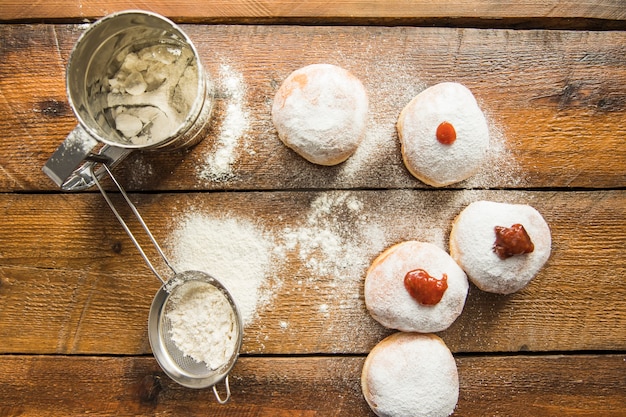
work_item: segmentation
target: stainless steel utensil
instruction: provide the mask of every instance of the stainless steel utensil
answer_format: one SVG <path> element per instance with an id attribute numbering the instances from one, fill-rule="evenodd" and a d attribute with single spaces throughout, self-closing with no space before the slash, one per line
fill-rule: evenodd
<path id="1" fill-rule="evenodd" d="M 205 72 L 195 46 L 183 31 L 171 21 L 152 12 L 130 10 L 111 14 L 92 24 L 81 36 L 74 47 L 68 62 L 66 84 L 69 102 L 79 122 L 45 164 L 43 171 L 64 191 L 79 191 L 96 185 L 109 206 L 149 267 L 163 284 L 153 300 L 148 321 L 150 343 L 156 359 L 166 374 L 183 386 L 194 388 L 212 387 L 218 402 L 225 403 L 230 397 L 228 374 L 237 360 L 242 340 L 243 327 L 240 313 L 230 293 L 217 279 L 204 272 L 196 271 L 177 272 L 172 266 L 129 197 L 110 171 L 134 150 L 173 149 L 190 147 L 204 138 L 201 133 L 208 124 L 213 106 L 213 90 L 211 80 Z M 178 301 L 176 295 L 199 283 L 210 286 L 222 294 L 233 318 L 230 336 L 234 341 L 231 354 L 218 366 L 209 366 L 180 350 L 172 337 L 172 323 L 166 312 Z M 173 276 L 167 281 L 153 265 L 100 183 L 100 179 L 108 174 Z M 222 399 L 214 386 L 223 380 L 226 386 L 226 397 Z"/>
<path id="2" fill-rule="evenodd" d="M 99 154 L 108 160 L 107 165 L 112 168 L 135 150 L 153 150 L 187 148 L 200 142 L 211 116 L 214 101 L 212 80 L 205 71 L 198 53 L 190 38 L 172 21 L 155 13 L 138 10 L 127 10 L 108 15 L 89 26 L 75 44 L 69 59 L 66 74 L 66 85 L 68 101 L 78 120 L 78 124 L 48 160 L 42 170 L 62 189 L 68 191 L 84 190 L 94 185 L 93 179 L 106 175 L 103 169 L 92 169 L 95 162 L 86 160 L 88 155 Z M 139 129 L 128 132 L 128 118 L 139 125 Z M 126 128 L 119 117 L 121 113 L 126 117 Z M 134 84 L 124 80 L 139 80 Z M 144 135 L 148 130 L 155 135 Z M 91 170 L 94 175 L 84 175 Z"/>
<path id="3" fill-rule="evenodd" d="M 138 250 L 148 266 L 162 283 L 161 287 L 154 297 L 149 314 L 148 329 L 150 343 L 154 356 L 163 370 L 171 379 L 184 386 L 192 388 L 201 388 L 212 387 L 218 403 L 223 404 L 229 400 L 231 394 L 228 378 L 228 374 L 237 360 L 241 346 L 243 334 L 243 325 L 240 312 L 236 303 L 227 289 L 215 278 L 204 272 L 198 271 L 177 272 L 173 267 L 149 229 L 139 212 L 122 187 L 112 174 L 107 165 L 103 163 L 103 168 L 108 174 L 161 257 L 164 262 L 174 274 L 169 280 L 165 280 L 151 262 L 140 244 L 118 211 L 97 177 L 90 173 L 96 185 L 116 217 Z M 175 299 L 175 294 L 182 292 L 187 285 L 198 282 L 215 287 L 223 294 L 232 310 L 235 339 L 234 349 L 227 361 L 215 369 L 211 369 L 206 363 L 199 362 L 184 354 L 178 347 L 171 337 L 172 323 L 167 317 L 167 313 Z M 226 396 L 223 400 L 216 390 L 216 384 L 223 380 L 226 387 Z"/>

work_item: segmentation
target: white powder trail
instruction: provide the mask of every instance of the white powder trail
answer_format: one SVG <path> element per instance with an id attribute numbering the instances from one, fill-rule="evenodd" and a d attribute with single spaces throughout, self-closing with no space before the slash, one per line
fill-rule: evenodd
<path id="1" fill-rule="evenodd" d="M 387 180 L 391 178 L 397 186 L 403 186 L 406 177 L 406 173 L 401 163 L 381 163 L 381 161 L 395 161 L 399 144 L 396 131 L 397 117 L 402 109 L 412 98 L 426 87 L 425 83 L 417 77 L 415 73 L 400 65 L 389 63 L 385 65 L 366 67 L 365 72 L 366 77 L 365 86 L 369 96 L 370 107 L 368 123 L 366 134 L 356 151 L 347 161 L 342 164 L 338 179 L 339 183 L 349 183 L 359 182 L 363 178 L 368 178 L 368 173 L 384 169 Z M 384 51 L 371 51 L 376 54 L 384 55 Z"/>
<path id="2" fill-rule="evenodd" d="M 212 153 L 206 157 L 204 164 L 199 167 L 199 177 L 205 180 L 216 182 L 223 182 L 234 178 L 233 166 L 237 160 L 237 146 L 246 139 L 246 134 L 250 127 L 250 115 L 247 109 L 246 97 L 246 89 L 243 76 L 227 64 L 222 64 L 220 68 L 218 86 L 220 93 L 225 99 L 225 115 L 220 129 L 220 133 Z"/>
<path id="3" fill-rule="evenodd" d="M 363 203 L 349 192 L 332 194 L 323 193 L 312 202 L 303 225 L 296 227 L 287 227 L 280 233 L 281 243 L 276 246 L 275 252 L 294 253 L 308 271 L 311 280 L 320 279 L 328 277 L 339 280 L 358 278 L 368 261 L 368 256 L 370 248 L 380 245 L 380 241 L 385 240 L 383 231 L 378 225 L 367 222 L 367 217 L 362 214 Z"/>
<path id="4" fill-rule="evenodd" d="M 464 187 L 471 188 L 491 188 L 501 186 L 503 184 L 507 187 L 515 187 L 522 186 L 527 184 L 527 179 L 523 170 L 516 159 L 513 151 L 508 148 L 504 128 L 499 125 L 490 111 L 481 104 L 481 108 L 485 114 L 489 127 L 490 143 L 486 158 L 479 172 L 462 183 Z"/>

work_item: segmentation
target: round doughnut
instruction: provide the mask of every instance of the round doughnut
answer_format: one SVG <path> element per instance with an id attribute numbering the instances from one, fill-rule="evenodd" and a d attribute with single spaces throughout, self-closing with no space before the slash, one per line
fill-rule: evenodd
<path id="1" fill-rule="evenodd" d="M 539 212 L 529 205 L 501 203 L 486 201 L 477 201 L 466 207 L 453 222 L 450 238 L 450 254 L 466 273 L 471 281 L 479 288 L 484 291 L 502 294 L 509 294 L 524 288 L 540 270 L 549 258 L 551 251 L 551 234 L 549 226 Z M 513 233 L 510 237 L 519 240 L 530 239 L 530 246 L 524 251 L 520 250 L 504 253 L 502 241 L 498 241 L 507 233 Z M 519 230 L 519 225 L 523 227 L 524 232 Z"/>
<path id="2" fill-rule="evenodd" d="M 373 348 L 366 359 L 362 370 L 361 381 L 362 392 L 367 402 L 376 415 L 382 417 L 445 417 L 453 413 L 459 398 L 459 380 L 455 359 L 443 341 L 435 335 L 399 332 L 386 338 Z"/>
<path id="3" fill-rule="evenodd" d="M 397 127 L 404 163 L 411 174 L 426 184 L 437 187 L 445 186 L 467 179 L 478 171 L 486 157 L 489 146 L 489 131 L 486 119 L 470 90 L 459 83 L 445 82 L 428 88 L 417 95 L 402 111 L 397 122 Z"/>
<path id="4" fill-rule="evenodd" d="M 343 162 L 355 152 L 365 134 L 368 108 L 368 98 L 364 86 L 356 77 L 346 70 L 337 66 L 328 64 L 313 64 L 294 71 L 285 80 L 276 93 L 272 108 L 272 120 L 280 138 L 285 145 L 312 163 L 329 166 Z"/>
<path id="5" fill-rule="evenodd" d="M 375 259 L 366 274 L 364 292 L 366 307 L 373 318 L 386 327 L 403 331 L 425 333 L 442 331 L 450 326 L 463 310 L 469 286 L 466 274 L 446 252 L 433 244 L 414 241 L 405 241 L 389 248 Z M 432 279 L 426 281 L 426 288 L 416 287 L 418 294 L 412 294 L 407 286 L 408 274 L 414 275 L 416 271 L 425 271 Z M 419 298 L 419 292 L 426 296 L 434 285 L 440 284 L 445 274 L 447 286 L 439 301 L 430 304 Z"/>

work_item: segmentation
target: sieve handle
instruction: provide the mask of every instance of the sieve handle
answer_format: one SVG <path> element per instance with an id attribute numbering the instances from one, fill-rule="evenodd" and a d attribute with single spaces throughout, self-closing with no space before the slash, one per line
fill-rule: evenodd
<path id="1" fill-rule="evenodd" d="M 224 378 L 224 382 L 226 389 L 226 398 L 222 399 L 217 391 L 215 384 L 212 388 L 217 401 L 221 404 L 226 404 L 229 400 L 231 396 L 231 393 L 229 383 L 228 375 Z"/>
<path id="2" fill-rule="evenodd" d="M 166 284 L 166 281 L 158 272 L 151 262 L 141 246 L 105 191 L 96 175 L 93 174 L 93 165 L 90 169 L 91 177 L 114 214 L 140 253 L 142 257 L 150 269 L 163 284 Z M 151 242 L 165 263 L 175 275 L 177 273 L 165 255 L 160 246 L 152 234 L 136 207 L 132 202 L 118 181 L 117 181 L 106 163 L 101 163 L 104 169 L 115 185 L 148 236 Z M 105 161 L 96 161 L 100 163 Z"/>

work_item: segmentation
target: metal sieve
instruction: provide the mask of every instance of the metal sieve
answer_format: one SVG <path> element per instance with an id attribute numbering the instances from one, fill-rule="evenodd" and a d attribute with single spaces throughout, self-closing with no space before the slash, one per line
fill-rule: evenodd
<path id="1" fill-rule="evenodd" d="M 160 289 L 154 297 L 150 311 L 148 328 L 150 343 L 155 357 L 163 370 L 173 379 L 182 385 L 192 388 L 201 388 L 213 386 L 216 397 L 220 403 L 225 403 L 230 395 L 228 380 L 228 373 L 235 363 L 242 339 L 242 322 L 236 304 L 227 290 L 219 281 L 204 272 L 196 271 L 186 271 L 177 274 L 164 285 Z M 228 302 L 232 309 L 234 317 L 234 330 L 235 344 L 233 353 L 227 361 L 215 369 L 211 369 L 206 363 L 196 360 L 182 352 L 170 336 L 172 332 L 172 324 L 167 314 L 173 307 L 175 295 L 183 290 L 184 285 L 198 282 L 212 286 L 221 292 Z M 215 389 L 215 385 L 222 380 L 226 382 L 227 398 L 222 400 Z"/>
<path id="2" fill-rule="evenodd" d="M 149 314 L 148 325 L 149 340 L 154 355 L 162 370 L 173 380 L 181 385 L 191 388 L 201 388 L 212 387 L 217 401 L 222 405 L 230 399 L 230 388 L 228 378 L 228 374 L 237 360 L 242 343 L 243 327 L 240 311 L 228 290 L 215 278 L 204 272 L 198 271 L 177 272 L 172 266 L 136 208 L 122 187 L 112 174 L 107 164 L 103 162 L 102 167 L 108 174 L 138 221 L 148 236 L 151 242 L 165 263 L 174 274 L 169 280 L 165 280 L 152 264 L 145 252 L 103 188 L 98 178 L 91 171 L 89 175 L 99 189 L 105 200 L 149 267 L 163 284 L 154 297 Z M 172 339 L 172 324 L 167 315 L 176 302 L 174 296 L 192 283 L 201 283 L 215 288 L 226 298 L 234 319 L 232 323 L 235 341 L 232 353 L 224 363 L 215 368 L 210 368 L 206 362 L 196 360 L 183 352 Z M 226 397 L 222 399 L 217 390 L 215 385 L 224 380 L 226 392 Z"/>

